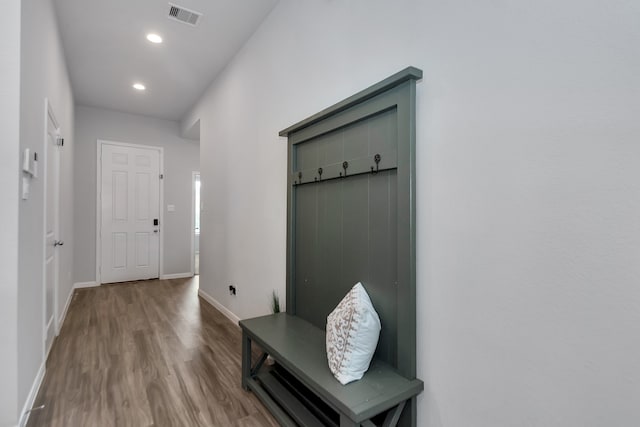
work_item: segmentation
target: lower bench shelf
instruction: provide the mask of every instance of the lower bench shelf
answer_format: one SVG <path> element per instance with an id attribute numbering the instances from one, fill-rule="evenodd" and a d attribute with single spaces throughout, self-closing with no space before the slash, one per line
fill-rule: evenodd
<path id="1" fill-rule="evenodd" d="M 285 426 L 372 426 L 379 425 L 395 427 L 407 403 L 413 401 L 410 407 L 415 408 L 415 398 L 424 388 L 423 381 L 416 379 L 408 379 L 400 375 L 390 366 L 374 359 L 369 370 L 362 379 L 343 386 L 333 376 L 328 367 L 325 348 L 325 332 L 296 316 L 281 313 L 240 321 L 243 334 L 242 384 L 245 389 L 253 391 L 263 402 L 281 424 Z M 254 364 L 252 358 L 252 345 L 253 341 L 265 352 Z M 264 366 L 267 353 L 276 361 L 275 366 Z M 409 418 L 415 426 L 415 413 Z"/>
<path id="2" fill-rule="evenodd" d="M 296 424 L 311 427 L 320 427 L 328 425 L 339 426 L 339 419 L 330 416 L 327 410 L 323 411 L 311 402 L 306 396 L 302 388 L 295 388 L 278 374 L 278 368 L 257 375 L 257 383 L 264 388 L 272 399 L 281 407 Z"/>

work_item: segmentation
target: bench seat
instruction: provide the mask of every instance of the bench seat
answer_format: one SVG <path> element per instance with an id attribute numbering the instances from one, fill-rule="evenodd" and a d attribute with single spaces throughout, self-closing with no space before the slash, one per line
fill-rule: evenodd
<path id="1" fill-rule="evenodd" d="M 325 343 L 325 331 L 298 317 L 282 313 L 271 315 L 244 320 L 240 322 L 243 334 L 243 369 L 242 384 L 245 389 L 251 389 L 272 410 L 278 421 L 285 425 L 307 424 L 315 423 L 305 414 L 286 414 L 300 408 L 300 403 L 292 401 L 293 395 L 265 374 L 263 364 L 267 354 L 315 395 L 340 415 L 340 426 L 372 426 L 371 418 L 391 409 L 384 424 L 394 425 L 399 417 L 406 401 L 413 398 L 423 390 L 424 386 L 420 379 L 408 379 L 398 374 L 393 367 L 374 359 L 368 371 L 362 379 L 346 385 L 340 384 L 331 373 L 328 366 Z M 266 353 L 252 367 L 251 342 L 255 343 Z"/>

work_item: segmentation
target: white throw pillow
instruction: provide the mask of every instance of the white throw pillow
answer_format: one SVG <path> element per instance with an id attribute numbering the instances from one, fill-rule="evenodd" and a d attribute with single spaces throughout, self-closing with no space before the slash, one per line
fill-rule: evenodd
<path id="1" fill-rule="evenodd" d="M 364 374 L 368 369 L 378 342 L 381 325 L 379 318 L 364 287 L 359 281 L 327 317 L 326 336 L 326 346 L 329 368 L 339 382 L 344 385 L 350 382 L 361 379 Z"/>

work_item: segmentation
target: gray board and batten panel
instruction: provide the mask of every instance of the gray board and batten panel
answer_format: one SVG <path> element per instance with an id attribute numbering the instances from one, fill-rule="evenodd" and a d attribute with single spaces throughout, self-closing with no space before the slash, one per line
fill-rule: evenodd
<path id="1" fill-rule="evenodd" d="M 415 82 L 422 78 L 422 71 L 412 66 L 373 86 L 279 133 L 288 138 L 288 218 L 287 241 L 287 313 L 300 317 L 321 329 L 325 329 L 327 316 L 356 282 L 362 282 L 381 318 L 382 330 L 375 358 L 395 367 L 398 373 L 412 380 L 416 375 L 415 224 Z M 410 411 L 415 421 L 415 403 Z"/>

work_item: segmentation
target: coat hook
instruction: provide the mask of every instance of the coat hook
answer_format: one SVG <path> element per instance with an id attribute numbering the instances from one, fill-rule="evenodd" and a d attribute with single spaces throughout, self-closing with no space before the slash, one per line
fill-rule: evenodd
<path id="1" fill-rule="evenodd" d="M 349 165 L 350 164 L 346 161 L 344 161 L 342 165 L 344 172 L 344 177 L 348 176 L 347 175 L 347 169 Z M 341 176 L 343 176 L 341 172 L 340 175 Z"/>
<path id="2" fill-rule="evenodd" d="M 321 181 L 322 178 L 323 168 L 319 167 L 321 168 L 318 168 L 318 172 L 317 170 L 319 176 L 318 180 Z"/>
<path id="3" fill-rule="evenodd" d="M 302 173 L 300 170 L 298 173 L 298 177 L 299 181 L 294 181 L 294 185 L 301 184 L 302 182 Z"/>
<path id="4" fill-rule="evenodd" d="M 381 156 L 380 154 L 376 154 L 374 157 L 375 164 L 376 164 L 375 168 L 375 172 L 373 166 L 371 166 L 371 171 L 373 174 L 377 174 L 379 169 L 379 163 L 381 160 Z"/>

